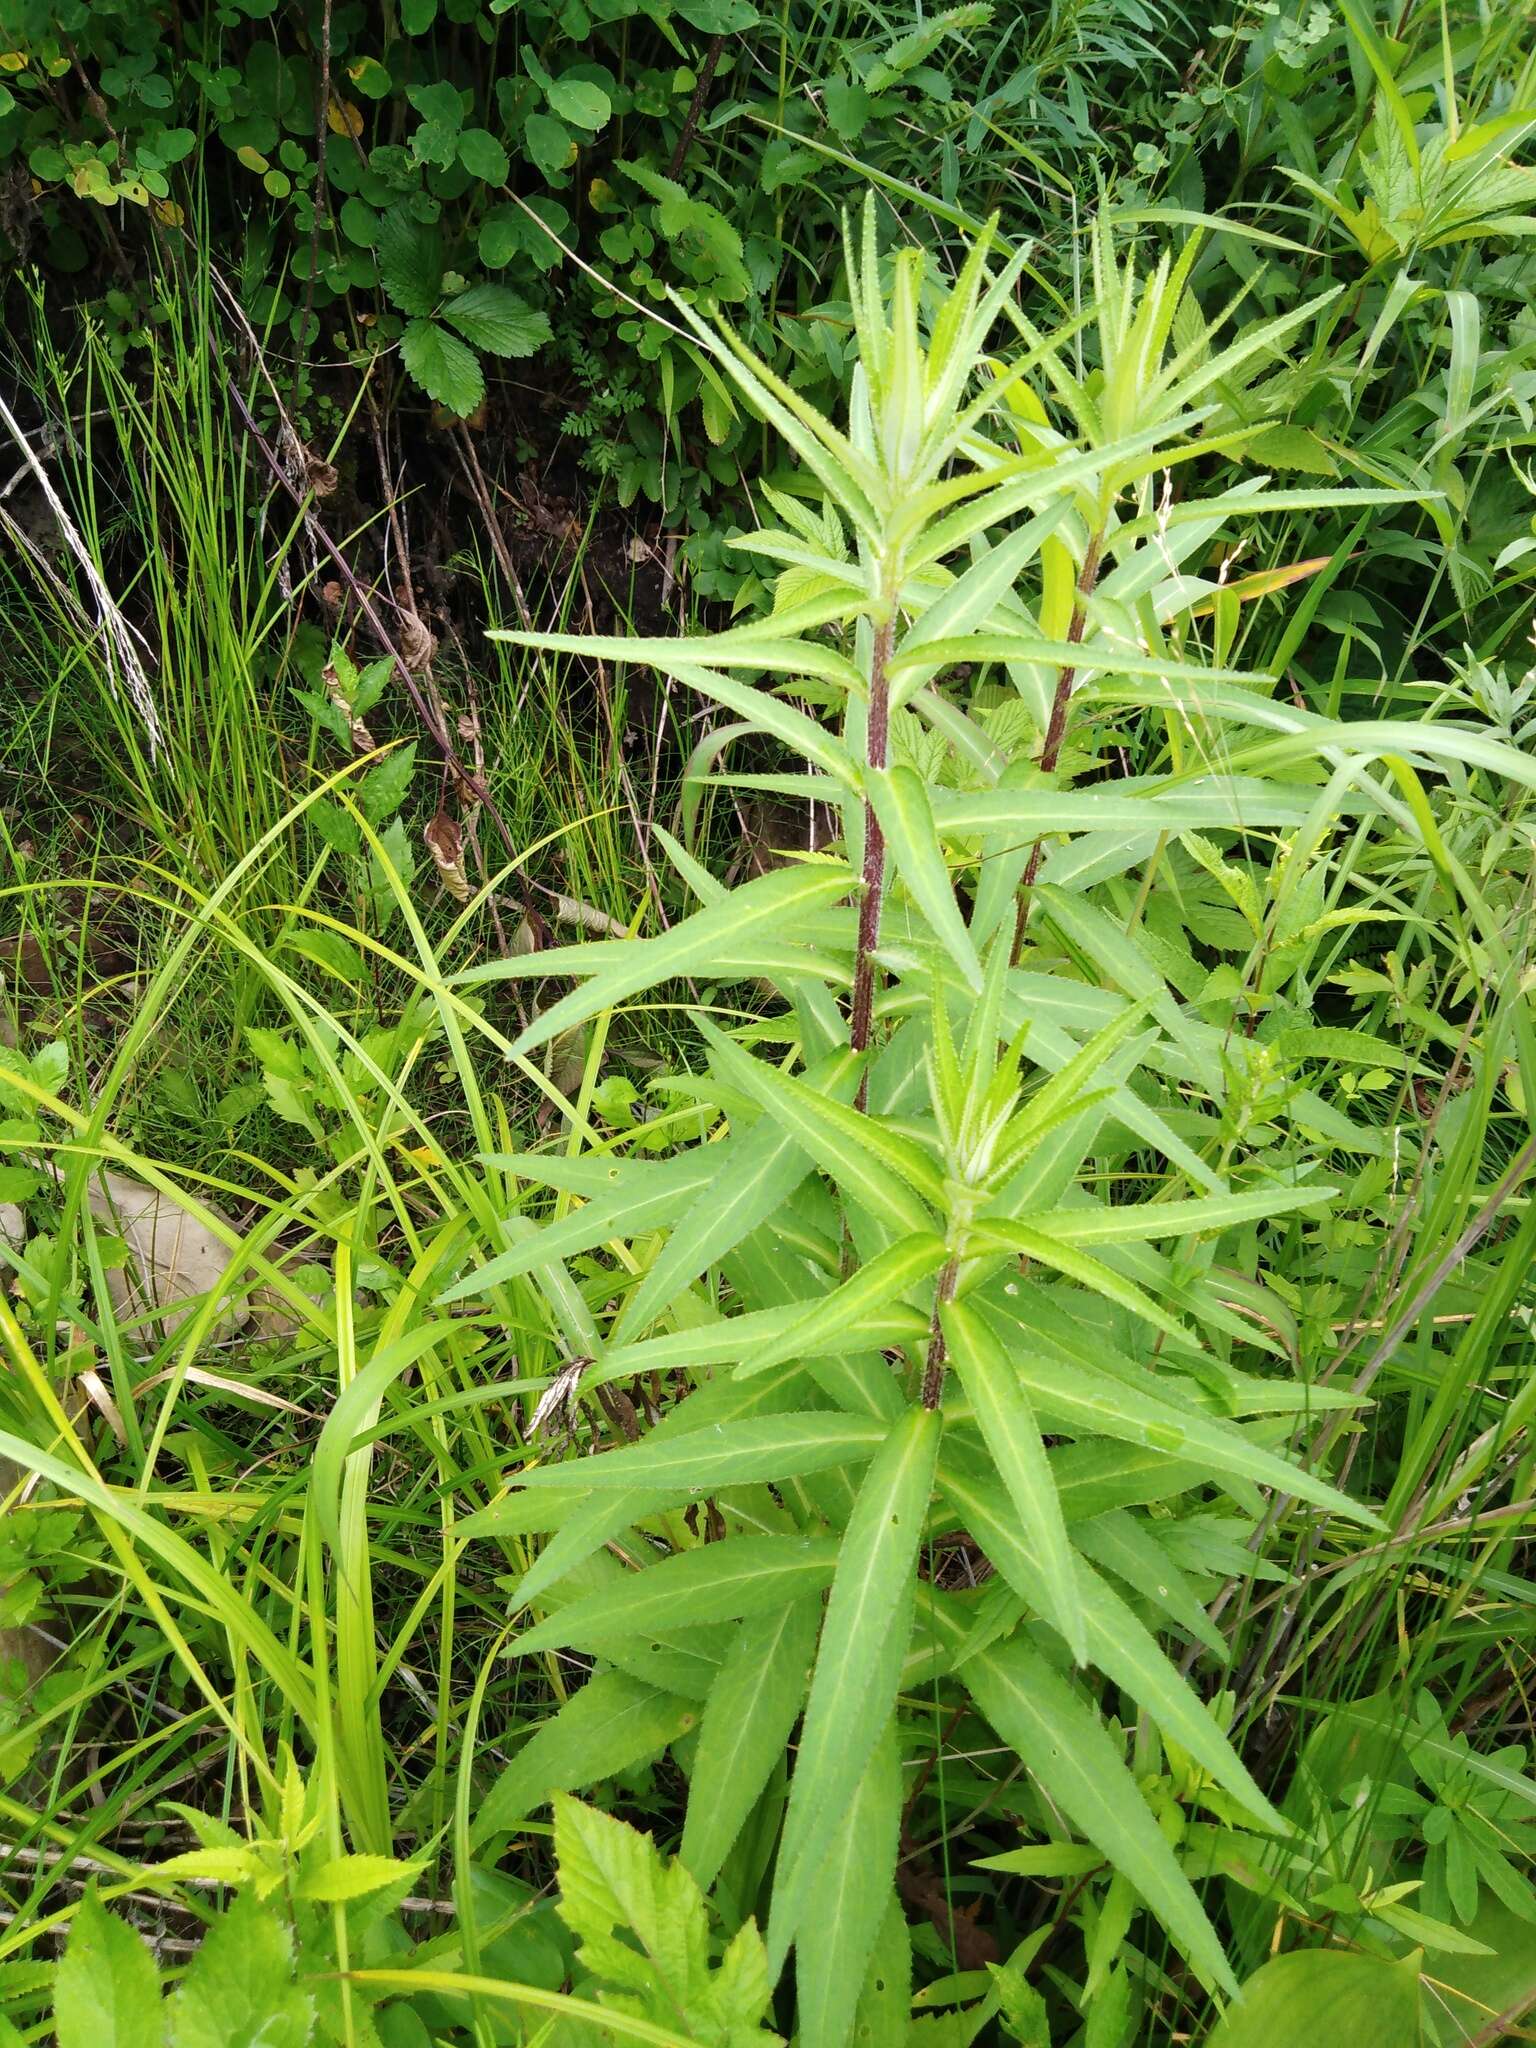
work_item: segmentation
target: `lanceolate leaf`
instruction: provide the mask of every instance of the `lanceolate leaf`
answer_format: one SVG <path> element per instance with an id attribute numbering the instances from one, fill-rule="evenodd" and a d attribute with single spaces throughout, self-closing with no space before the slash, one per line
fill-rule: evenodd
<path id="1" fill-rule="evenodd" d="M 877 1220 L 904 1235 L 930 1232 L 934 1218 L 911 1191 L 911 1181 L 893 1178 L 890 1166 L 895 1146 L 913 1157 L 910 1173 L 942 1188 L 942 1180 L 920 1147 L 892 1132 L 884 1132 L 879 1153 L 873 1151 L 867 1117 L 826 1099 L 804 1081 L 751 1058 L 719 1032 L 704 1023 L 702 1027 L 725 1077 L 752 1094 L 772 1119 Z"/>
<path id="2" fill-rule="evenodd" d="M 865 1329 L 867 1319 L 938 1270 L 946 1258 L 945 1242 L 930 1232 L 901 1239 L 859 1269 L 840 1286 L 808 1306 L 802 1314 L 760 1350 L 748 1352 L 737 1369 L 739 1377 L 752 1375 L 788 1358 L 816 1359 L 834 1342 L 844 1349 L 842 1338 Z M 870 1341 L 866 1330 L 862 1342 Z"/>
<path id="3" fill-rule="evenodd" d="M 1180 1676 L 1130 1608 L 1085 1561 L 1077 1561 L 1077 1595 L 1089 1657 L 1264 1826 L 1278 1825 L 1278 1817 L 1196 1694 Z M 983 1551 L 1031 1606 L 1041 1609 L 1042 1558 L 1026 1532 L 1020 1531 L 995 1479 L 979 1470 L 979 1461 L 947 1442 L 939 1475 L 941 1488 Z"/>
<path id="4" fill-rule="evenodd" d="M 1030 1055 L 1060 1078 L 1088 1049 L 1073 1042 L 1066 1027 L 1095 1031 L 1125 1012 L 1111 1007 L 1106 1018 L 1105 991 L 1087 991 L 1083 985 L 1025 971 L 1011 976 L 1009 1004 L 1005 1008 L 1005 1028 L 1011 1035 L 1028 1024 Z M 1129 1087 L 1116 1084 L 1108 1104 L 1114 1117 L 1185 1173 L 1192 1182 L 1215 1192 L 1223 1191 L 1223 1178 L 1183 1139 L 1172 1130 L 1164 1118 Z M 1140 1022 L 1140 1012 L 1133 1011 L 1127 1023 Z"/>
<path id="5" fill-rule="evenodd" d="M 1027 1396 L 997 1334 L 974 1309 L 956 1301 L 941 1312 L 951 1360 L 958 1369 L 994 1465 L 1018 1514 L 1024 1538 L 1033 1550 L 1037 1567 L 1028 1596 L 1057 1628 L 1079 1664 L 1086 1660 L 1088 1644 L 1078 1592 L 1075 1560 L 1038 1427 Z"/>
<path id="6" fill-rule="evenodd" d="M 616 1490 L 583 1488 L 586 1503 L 560 1517 L 556 1531 L 519 1584 L 515 1598 L 524 1605 L 627 1526 L 687 1497 L 689 1488 L 653 1491 L 641 1484 Z M 699 1430 L 733 1428 L 738 1422 L 786 1411 L 804 1384 L 798 1369 L 785 1368 L 747 1384 L 719 1379 L 698 1390 L 664 1415 L 642 1447 L 664 1446 Z M 583 1460 L 561 1467 L 574 1483 L 592 1461 Z M 554 1485 L 547 1490 L 551 1499 L 568 1498 L 567 1490 Z M 541 1489 L 522 1490 L 513 1501 L 528 1501 Z"/>
<path id="7" fill-rule="evenodd" d="M 868 770 L 865 779 L 866 794 L 883 831 L 889 855 L 923 916 L 973 989 L 979 989 L 982 976 L 975 945 L 961 915 L 939 841 L 924 784 L 912 768 L 899 763 L 887 770 Z"/>
<path id="8" fill-rule="evenodd" d="M 562 1707 L 532 1735 L 492 1787 L 475 1816 L 471 1840 L 475 1843 L 515 1826 L 560 1790 L 573 1790 L 607 1779 L 654 1755 L 696 1724 L 697 1707 L 614 1670 L 597 1674 L 567 1699 Z"/>
<path id="9" fill-rule="evenodd" d="M 892 1718 L 867 1763 L 855 1797 L 816 1882 L 796 1940 L 796 1990 L 799 2048 L 846 2048 L 871 1952 L 884 1916 L 897 1852 L 903 1796 L 900 1752 Z"/>
<path id="10" fill-rule="evenodd" d="M 1175 1626 L 1222 1658 L 1227 1654 L 1226 1640 L 1210 1619 L 1191 1582 L 1158 1540 L 1155 1525 L 1120 1508 L 1077 1523 L 1073 1537 L 1081 1553 L 1128 1585 L 1155 1609 L 1165 1613 Z"/>
<path id="11" fill-rule="evenodd" d="M 613 1331 L 616 1338 L 634 1334 L 670 1305 L 679 1293 L 775 1212 L 810 1171 L 811 1159 L 797 1139 L 770 1117 L 715 1148 L 717 1173 L 714 1182 L 697 1196 L 627 1300 Z M 829 1100 L 852 1095 L 858 1068 L 854 1054 L 845 1050 L 815 1069 L 815 1084 Z"/>
<path id="12" fill-rule="evenodd" d="M 1101 1261 L 1023 1221 L 991 1216 L 977 1219 L 968 1242 L 973 1251 L 1015 1251 L 1040 1264 L 1057 1271 L 1094 1292 L 1100 1293 L 1187 1347 L 1193 1342 L 1188 1331 L 1174 1318 L 1161 1309 L 1144 1290 Z"/>
<path id="13" fill-rule="evenodd" d="M 999 786 L 980 793 L 934 792 L 938 828 L 947 838 L 1012 831 L 1025 840 L 1044 834 L 1115 832 L 1128 834 L 1210 830 L 1222 826 L 1253 829 L 1304 824 L 1316 802 L 1316 789 L 1253 778 L 1213 777 L 1165 791 L 1153 786 L 1138 794 L 1120 787 L 1067 790 Z"/>
<path id="14" fill-rule="evenodd" d="M 778 1971 L 802 1923 L 827 1854 L 855 1797 L 867 1764 L 889 1717 L 912 1624 L 916 1556 L 930 1495 L 939 1435 L 939 1414 L 913 1407 L 895 1424 L 862 1485 L 848 1525 L 829 1602 L 799 1746 L 776 1870 L 768 1936 L 770 1967 Z"/>
<path id="15" fill-rule="evenodd" d="M 739 1629 L 706 1699 L 693 1766 L 680 1858 L 702 1887 L 708 1890 L 785 1749 L 806 1694 L 821 1616 L 821 1602 L 814 1596 L 748 1620 Z"/>
<path id="16" fill-rule="evenodd" d="M 651 1636 L 662 1629 L 741 1619 L 818 1593 L 830 1583 L 838 1556 L 835 1539 L 745 1534 L 684 1551 L 626 1576 L 614 1586 L 571 1603 L 517 1638 L 515 1646 L 520 1654 L 566 1644 L 599 1642 L 611 1637 Z"/>
<path id="17" fill-rule="evenodd" d="M 1038 1780 L 1044 1793 L 1137 1889 L 1204 1982 L 1230 1993 L 1236 1984 L 1216 1934 L 1121 1755 L 1092 1709 L 1022 1635 L 977 1651 L 964 1666 L 967 1682 L 982 1713 Z"/>
<path id="18" fill-rule="evenodd" d="M 1153 964 L 1106 912 L 1074 891 L 1058 890 L 1042 883 L 1036 887 L 1041 909 L 1057 927 L 1068 944 L 1080 950 L 1098 970 L 1131 997 L 1149 1002 L 1158 1021 L 1197 1065 L 1204 1057 L 1200 1031 L 1191 1025 Z"/>
<path id="19" fill-rule="evenodd" d="M 783 1334 L 815 1310 L 827 1296 L 791 1302 L 621 1345 L 604 1353 L 602 1365 L 584 1378 L 583 1385 L 591 1386 L 640 1373 L 745 1361 L 751 1373 L 767 1369 L 769 1361 L 758 1362 L 758 1353 L 771 1347 L 787 1358 L 797 1350 L 808 1362 L 817 1356 L 835 1357 L 854 1351 L 898 1345 L 925 1334 L 929 1319 L 921 1311 L 900 1301 L 866 1302 L 855 1328 L 845 1324 L 841 1316 L 832 1317 L 815 1332 L 815 1349 L 785 1346 Z"/>
<path id="20" fill-rule="evenodd" d="M 497 979 L 514 973 L 571 974 L 588 977 L 582 985 L 540 1015 L 517 1040 L 513 1050 L 524 1053 L 644 989 L 696 973 L 719 975 L 723 962 L 740 963 L 734 971 L 751 972 L 753 947 L 794 929 L 796 921 L 847 892 L 847 875 L 839 870 L 800 867 L 772 872 L 742 886 L 724 903 L 701 910 L 657 938 L 603 941 L 490 964 L 460 977 L 462 985 Z"/>
<path id="21" fill-rule="evenodd" d="M 676 675 L 690 687 L 733 710 L 746 714 L 755 726 L 770 733 L 818 767 L 842 789 L 857 789 L 859 775 L 847 750 L 822 726 L 783 700 L 719 672 L 679 667 Z M 826 786 L 828 796 L 836 793 L 832 785 Z"/>
<path id="22" fill-rule="evenodd" d="M 855 690 L 862 687 L 863 677 L 849 660 L 822 641 L 789 637 L 787 628 L 812 623 L 817 614 L 802 619 L 791 613 L 772 621 L 773 630 L 757 626 L 684 639 L 610 638 L 497 631 L 488 637 L 549 651 L 641 664 L 684 678 L 691 672 L 719 668 L 815 677 Z M 847 613 L 847 598 L 843 594 L 819 617 L 840 619 Z"/>
<path id="23" fill-rule="evenodd" d="M 1088 1245 L 1144 1241 L 1224 1229 L 1243 1222 L 1324 1205 L 1335 1197 L 1339 1190 L 1325 1186 L 1262 1188 L 1188 1201 L 1135 1203 L 1116 1206 L 1093 1204 L 1067 1210 L 1027 1213 L 1016 1220 L 1059 1244 Z"/>
<path id="24" fill-rule="evenodd" d="M 986 1310 L 998 1327 L 1021 1382 L 1043 1426 L 1089 1437 L 1114 1437 L 1175 1458 L 1201 1460 L 1208 1471 L 1231 1473 L 1294 1495 L 1371 1526 L 1381 1526 L 1377 1517 L 1307 1470 L 1268 1451 L 1232 1425 L 1161 1401 L 1077 1361 L 1068 1365 L 1031 1346 Z"/>
<path id="25" fill-rule="evenodd" d="M 756 1481 L 772 1481 L 872 1457 L 885 1434 L 878 1425 L 831 1413 L 804 1413 L 732 1421 L 729 1429 L 696 1430 L 675 1440 L 648 1439 L 582 1462 L 581 1477 L 587 1487 L 671 1492 L 678 1499 L 689 1493 Z M 574 1482 L 570 1465 L 561 1463 L 527 1470 L 520 1475 L 522 1485 L 568 1487 Z"/>
<path id="26" fill-rule="evenodd" d="M 702 1707 L 724 1656 L 727 1645 L 737 1625 L 724 1623 L 673 1629 L 662 1627 L 649 1641 L 634 1637 L 606 1637 L 593 1651 L 603 1660 L 645 1683 L 687 1699 Z"/>
<path id="27" fill-rule="evenodd" d="M 1210 680 L 1230 684 L 1264 684 L 1270 679 L 1257 673 L 1209 668 L 1168 659 L 1159 660 L 1126 647 L 1119 641 L 1053 642 L 1037 636 L 1012 633 L 985 633 L 962 639 L 937 640 L 926 643 L 909 655 L 904 650 L 893 657 L 892 670 L 897 673 L 914 661 L 941 667 L 972 660 L 1048 664 L 1059 668 L 1104 669 L 1117 674 L 1168 676 L 1191 682 Z"/>
<path id="28" fill-rule="evenodd" d="M 571 1156 L 561 1152 L 486 1153 L 482 1163 L 517 1179 L 595 1201 L 627 1191 L 645 1201 L 666 1189 L 690 1183 L 700 1167 L 697 1148 L 662 1161 L 592 1151 Z"/>
<path id="29" fill-rule="evenodd" d="M 912 1940 L 899 1897 L 892 1896 L 888 1901 L 870 1955 L 856 2013 L 856 2040 L 861 2044 L 903 2040 L 911 2023 Z"/>
<path id="30" fill-rule="evenodd" d="M 702 1151 L 695 1160 L 690 1154 L 692 1172 L 646 1194 L 629 1190 L 590 1201 L 557 1223 L 541 1225 L 536 1235 L 531 1235 L 446 1289 L 438 1298 L 443 1303 L 475 1297 L 555 1259 L 564 1260 L 616 1236 L 633 1237 L 671 1222 L 702 1188 L 709 1186 L 715 1177 L 712 1161 Z"/>

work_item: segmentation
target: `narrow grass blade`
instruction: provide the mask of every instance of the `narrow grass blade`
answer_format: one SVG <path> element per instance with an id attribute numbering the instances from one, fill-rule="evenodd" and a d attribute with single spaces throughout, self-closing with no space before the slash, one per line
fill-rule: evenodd
<path id="1" fill-rule="evenodd" d="M 527 2008 L 567 2022 L 594 2040 L 607 2036 L 643 2044 L 643 2048 L 702 2048 L 697 2039 L 628 2014 L 607 2003 L 601 2004 L 566 1993 L 484 1976 L 425 1967 L 397 1969 L 363 1969 L 344 1972 L 344 1980 L 360 1987 L 403 1996 L 428 1993 Z"/>
<path id="2" fill-rule="evenodd" d="M 342 1474 L 355 1438 L 367 1429 L 385 1392 L 405 1371 L 458 1333 L 454 1324 L 445 1319 L 406 1331 L 380 1346 L 338 1395 L 323 1426 L 312 1456 L 310 1491 L 323 1537 L 334 1552 L 339 1547 Z"/>
<path id="3" fill-rule="evenodd" d="M 317 1710 L 310 1672 L 209 1560 L 126 1495 L 104 1485 L 99 1479 L 8 1433 L 0 1432 L 0 1455 L 21 1470 L 35 1472 L 66 1496 L 80 1499 L 102 1525 L 121 1531 L 137 1548 L 157 1557 L 200 1596 L 213 1616 L 262 1671 L 272 1678 L 302 1721 L 313 1726 Z"/>

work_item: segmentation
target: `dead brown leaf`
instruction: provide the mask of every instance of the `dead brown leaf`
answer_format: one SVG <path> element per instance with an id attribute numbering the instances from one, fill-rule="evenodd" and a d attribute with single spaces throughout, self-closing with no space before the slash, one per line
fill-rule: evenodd
<path id="1" fill-rule="evenodd" d="M 430 666 L 436 651 L 436 638 L 419 615 L 413 612 L 404 612 L 401 617 L 399 648 L 402 660 L 413 673 L 420 673 Z"/>
<path id="2" fill-rule="evenodd" d="M 461 903 L 469 901 L 473 892 L 463 864 L 463 834 L 459 823 L 445 810 L 440 808 L 424 829 L 423 837 L 443 885 L 454 900 Z"/>
<path id="3" fill-rule="evenodd" d="M 328 662 L 322 672 L 328 700 L 348 721 L 352 743 L 358 753 L 372 752 L 376 744 L 366 724 L 354 715 L 334 665 Z"/>

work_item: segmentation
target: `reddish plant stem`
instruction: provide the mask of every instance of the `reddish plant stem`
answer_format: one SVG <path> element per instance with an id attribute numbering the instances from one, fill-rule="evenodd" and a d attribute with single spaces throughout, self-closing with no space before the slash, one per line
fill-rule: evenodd
<path id="1" fill-rule="evenodd" d="M 724 35 L 718 34 L 713 37 L 698 73 L 691 101 L 668 167 L 668 174 L 674 181 L 678 178 L 698 124 L 703 106 L 723 49 Z"/>
<path id="2" fill-rule="evenodd" d="M 950 1258 L 940 1274 L 930 1330 L 921 1395 L 923 1408 L 931 1411 L 937 1409 L 941 1399 L 947 1367 L 947 1349 L 941 1321 L 941 1308 L 954 1299 L 959 1275 L 959 1258 L 956 1254 Z"/>
<path id="3" fill-rule="evenodd" d="M 1048 774 L 1055 770 L 1066 736 L 1071 696 L 1077 672 L 1076 663 L 1064 666 L 1057 683 L 1040 760 L 1041 769 Z M 1086 625 L 1086 606 L 1098 579 L 1103 536 L 1102 531 L 1091 536 L 1077 583 L 1074 604 L 1067 634 L 1068 645 L 1076 646 L 1081 642 Z M 1035 840 L 1020 886 L 1011 961 L 1017 965 L 1027 928 L 1031 892 L 1043 858 L 1043 839 Z"/>
<path id="4" fill-rule="evenodd" d="M 312 217 L 308 268 L 299 331 L 301 338 L 294 366 L 294 375 L 289 397 L 289 410 L 296 412 L 300 404 L 303 369 L 313 343 L 307 331 L 312 313 L 321 233 L 328 207 L 327 182 L 327 154 L 328 120 L 331 96 L 332 25 L 333 0 L 324 0 L 321 25 L 320 68 L 316 121 L 316 173 L 311 193 Z"/>
<path id="5" fill-rule="evenodd" d="M 850 1014 L 850 1041 L 855 1053 L 868 1050 L 872 1031 L 875 968 L 873 956 L 879 940 L 885 876 L 885 843 L 878 819 L 867 797 L 864 806 L 863 894 L 860 910 L 855 971 Z M 871 669 L 865 757 L 870 768 L 883 771 L 887 763 L 889 724 L 889 691 L 888 670 L 894 636 L 894 615 L 876 629 Z M 861 1111 L 867 1104 L 867 1071 L 860 1081 L 857 1103 Z"/>

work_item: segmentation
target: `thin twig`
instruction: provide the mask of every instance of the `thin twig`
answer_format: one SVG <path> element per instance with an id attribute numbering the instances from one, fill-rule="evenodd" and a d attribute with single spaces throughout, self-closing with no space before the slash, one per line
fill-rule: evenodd
<path id="1" fill-rule="evenodd" d="M 698 74 L 689 107 L 669 164 L 668 174 L 674 181 L 678 176 L 697 128 L 705 97 L 714 75 L 723 48 L 724 34 L 717 34 L 712 40 Z"/>
<path id="2" fill-rule="evenodd" d="M 470 433 L 460 421 L 453 437 L 455 452 L 480 510 L 487 535 L 498 564 L 512 594 L 523 630 L 532 634 L 534 627 L 521 582 L 507 542 L 492 504 L 487 484 Z"/>
<path id="3" fill-rule="evenodd" d="M 311 197 L 312 211 L 308 273 L 305 284 L 290 405 L 297 408 L 300 382 L 308 356 L 310 319 L 313 311 L 314 287 L 317 278 L 320 234 L 327 207 L 327 144 L 330 97 L 332 20 L 333 0 L 323 0 L 321 26 L 321 59 L 316 120 L 316 174 Z"/>
<path id="4" fill-rule="evenodd" d="M 390 660 L 420 718 L 456 780 L 484 807 L 512 861 L 518 864 L 523 856 L 487 785 L 464 764 L 440 711 L 434 708 L 400 653 L 372 598 L 341 550 L 313 511 L 313 493 L 299 490 L 261 430 L 242 395 L 230 379 L 229 392 L 245 428 L 277 478 L 299 507 L 308 533 L 336 567 L 375 638 Z M 537 934 L 543 932 L 543 922 L 525 896 L 523 907 Z"/>
<path id="5" fill-rule="evenodd" d="M 115 693 L 120 670 L 124 689 L 145 728 L 152 763 L 164 741 L 148 676 L 134 645 L 132 631 L 97 570 L 90 553 L 17 419 L 0 395 L 0 418 L 41 490 L 69 548 L 78 563 L 97 607 L 99 624 L 108 659 L 109 678 Z"/>
<path id="6" fill-rule="evenodd" d="M 1057 682 L 1040 760 L 1041 770 L 1048 775 L 1055 770 L 1066 737 L 1071 698 L 1079 664 L 1063 666 Z M 1098 578 L 1103 539 L 1102 529 L 1090 537 L 1077 585 L 1067 635 L 1068 645 L 1079 646 L 1084 634 L 1088 602 Z M 1016 911 L 1015 931 L 1011 957 L 1014 965 L 1019 961 L 1027 929 L 1032 892 L 1043 859 L 1044 839 L 1036 838 L 1021 882 Z"/>

